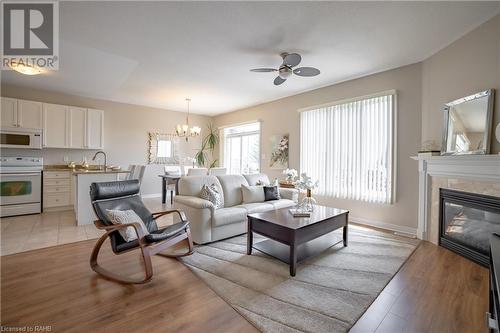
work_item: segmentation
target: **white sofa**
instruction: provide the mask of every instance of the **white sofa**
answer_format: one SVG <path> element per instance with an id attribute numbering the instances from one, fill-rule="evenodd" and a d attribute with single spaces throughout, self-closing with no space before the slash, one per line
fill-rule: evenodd
<path id="1" fill-rule="evenodd" d="M 281 199 L 254 203 L 243 203 L 241 185 L 255 185 L 260 181 L 264 183 L 269 183 L 268 175 L 262 174 L 248 175 L 192 176 L 183 177 L 179 180 L 178 193 L 174 199 L 174 208 L 183 210 L 189 219 L 194 242 L 201 244 L 207 243 L 245 233 L 247 229 L 247 214 L 252 213 L 270 211 L 275 209 L 294 206 L 298 200 L 298 190 L 280 188 Z M 215 184 L 222 196 L 223 203 L 221 208 L 216 209 L 212 203 L 199 197 L 201 189 L 204 184 L 209 185 Z"/>

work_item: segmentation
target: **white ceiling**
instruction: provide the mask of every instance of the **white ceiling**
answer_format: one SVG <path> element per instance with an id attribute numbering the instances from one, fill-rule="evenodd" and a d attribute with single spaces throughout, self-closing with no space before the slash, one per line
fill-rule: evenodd
<path id="1" fill-rule="evenodd" d="M 235 110 L 365 75 L 421 61 L 500 12 L 500 2 L 197 2 L 60 2 L 60 71 L 32 77 L 9 71 L 2 72 L 2 83 L 24 86 L 122 102 L 182 111 L 186 110 L 185 97 L 192 98 L 191 108 L 194 113 L 213 115 Z M 250 73 L 249 69 L 257 67 L 274 67 L 280 64 L 279 52 L 299 52 L 303 59 L 301 65 L 318 67 L 321 71 L 320 76 L 309 78 L 293 77 L 281 86 L 273 86 L 274 73 Z"/>

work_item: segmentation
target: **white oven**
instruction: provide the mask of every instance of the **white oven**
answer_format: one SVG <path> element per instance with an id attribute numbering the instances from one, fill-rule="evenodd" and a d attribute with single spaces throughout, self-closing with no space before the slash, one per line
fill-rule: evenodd
<path id="1" fill-rule="evenodd" d="M 42 131 L 38 129 L 24 129 L 20 128 L 14 129 L 10 129 L 2 128 L 0 131 L 0 148 L 14 148 L 37 149 L 42 149 Z"/>
<path id="2" fill-rule="evenodd" d="M 42 158 L 12 157 L 2 157 L 0 160 L 0 217 L 37 213 L 41 213 L 42 174 L 43 162 Z"/>

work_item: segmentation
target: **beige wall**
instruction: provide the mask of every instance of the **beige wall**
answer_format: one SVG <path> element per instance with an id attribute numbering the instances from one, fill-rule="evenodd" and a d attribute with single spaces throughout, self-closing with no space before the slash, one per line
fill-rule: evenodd
<path id="1" fill-rule="evenodd" d="M 119 103 L 76 96 L 3 85 L 1 96 L 32 100 L 50 103 L 69 105 L 91 108 L 101 109 L 105 111 L 104 130 L 104 150 L 108 156 L 108 164 L 114 164 L 126 169 L 131 164 L 146 164 L 148 153 L 148 132 L 157 132 L 172 133 L 176 124 L 185 122 L 185 113 Z M 15 149 L 2 149 L 1 156 L 43 156 L 45 164 L 65 164 L 63 159 L 66 155 L 70 160 L 81 161 L 85 155 L 90 163 L 95 151 L 66 149 L 45 149 L 38 151 Z M 157 175 L 163 172 L 163 165 L 147 165 L 141 189 L 143 195 L 157 194 L 161 193 L 161 183 Z M 195 153 L 195 149 L 199 147 L 201 139 L 190 139 L 188 145 L 181 139 L 178 146 L 181 154 L 192 157 Z M 211 118 L 192 114 L 190 121 L 205 130 Z"/>
<path id="2" fill-rule="evenodd" d="M 415 64 L 315 90 L 268 103 L 215 117 L 215 126 L 222 126 L 254 120 L 261 120 L 262 154 L 266 157 L 261 160 L 262 171 L 273 177 L 281 177 L 281 170 L 271 170 L 268 166 L 271 153 L 269 142 L 270 135 L 290 133 L 290 156 L 289 163 L 292 168 L 299 169 L 299 116 L 298 109 L 329 102 L 371 94 L 396 88 L 398 95 L 397 123 L 398 127 L 397 168 L 398 179 L 397 186 L 397 202 L 393 205 L 385 205 L 373 204 L 349 200 L 342 200 L 330 198 L 317 198 L 323 203 L 349 209 L 353 217 L 374 221 L 380 221 L 403 227 L 416 228 L 417 222 L 418 180 L 417 163 L 409 158 L 419 149 L 421 130 L 421 64 Z M 286 87 L 278 87 L 270 86 L 269 89 L 286 89 Z"/>
<path id="3" fill-rule="evenodd" d="M 493 130 L 500 121 L 500 14 L 422 62 L 422 140 L 435 140 L 441 145 L 442 121 L 442 112 L 444 104 L 450 101 L 490 88 L 496 89 L 494 123 Z M 500 152 L 500 144 L 492 137 L 492 153 Z"/>

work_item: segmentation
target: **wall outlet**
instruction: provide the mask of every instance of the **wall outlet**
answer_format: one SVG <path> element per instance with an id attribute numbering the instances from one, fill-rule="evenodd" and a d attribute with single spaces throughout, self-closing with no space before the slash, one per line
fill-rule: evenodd
<path id="1" fill-rule="evenodd" d="M 64 162 L 69 162 L 69 157 L 68 156 L 64 156 L 63 159 Z"/>

